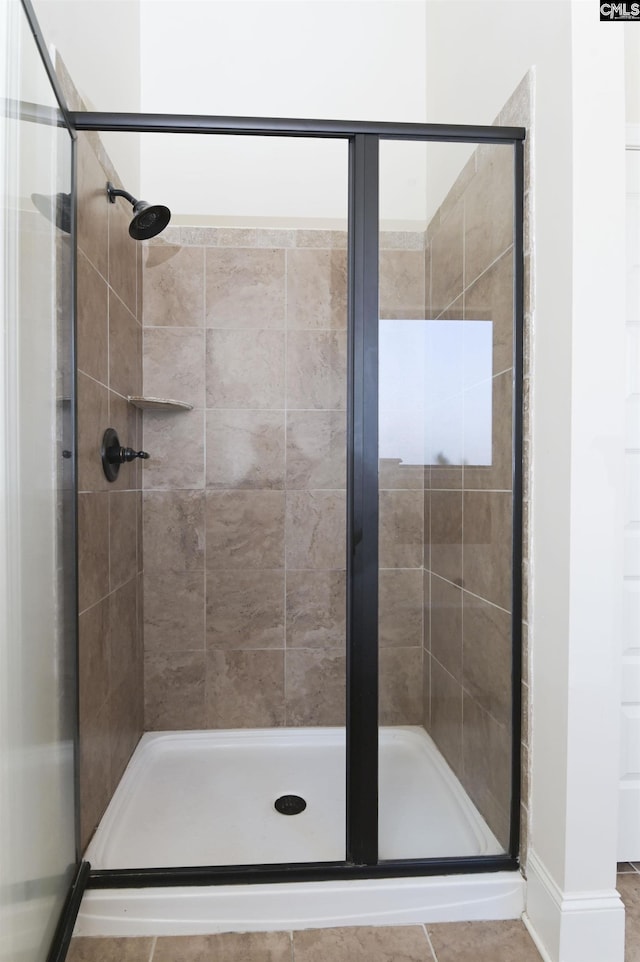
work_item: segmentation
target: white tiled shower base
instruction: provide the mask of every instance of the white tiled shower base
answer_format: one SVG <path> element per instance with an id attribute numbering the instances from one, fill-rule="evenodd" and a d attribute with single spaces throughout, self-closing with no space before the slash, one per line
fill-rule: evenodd
<path id="1" fill-rule="evenodd" d="M 247 730 L 150 733 L 143 736 L 85 855 L 94 869 L 335 861 L 344 859 L 345 803 L 345 731 L 339 728 Z M 201 932 L 257 930 L 314 926 L 518 917 L 522 910 L 523 880 L 516 872 L 440 878 L 142 889 L 111 891 L 90 890 L 85 896 L 75 932 L 87 935 L 194 934 Z M 395 859 L 500 854 L 502 849 L 423 728 L 380 728 L 380 859 Z M 275 799 L 287 793 L 303 796 L 308 806 L 296 816 L 280 815 L 274 808 Z"/>

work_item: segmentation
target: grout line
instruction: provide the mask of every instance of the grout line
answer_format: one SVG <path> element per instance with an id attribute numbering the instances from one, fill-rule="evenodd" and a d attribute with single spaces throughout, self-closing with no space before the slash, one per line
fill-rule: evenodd
<path id="1" fill-rule="evenodd" d="M 108 287 L 109 286 L 107 277 L 103 274 L 95 263 L 82 247 L 78 246 L 78 250 L 91 266 Z M 108 273 L 108 250 L 107 252 L 107 275 Z"/>
<path id="2" fill-rule="evenodd" d="M 294 934 L 292 930 L 288 932 L 290 940 L 290 950 L 291 962 L 295 962 L 295 953 L 294 938 Z"/>
<path id="3" fill-rule="evenodd" d="M 433 957 L 433 962 L 438 962 L 437 956 L 432 942 L 428 931 L 427 924 L 424 922 L 422 926 L 425 933 L 426 939 Z"/>
<path id="4" fill-rule="evenodd" d="M 157 936 L 154 936 L 152 940 L 151 953 L 149 957 L 148 962 L 152 962 L 154 956 L 158 938 Z"/>
<path id="5" fill-rule="evenodd" d="M 482 601 L 488 605 L 501 611 L 511 616 L 513 614 L 507 609 L 503 608 L 495 603 L 484 597 L 472 592 L 463 586 L 449 580 L 438 573 L 432 570 L 431 574 L 450 585 L 459 589 L 466 593 L 472 597 Z"/>

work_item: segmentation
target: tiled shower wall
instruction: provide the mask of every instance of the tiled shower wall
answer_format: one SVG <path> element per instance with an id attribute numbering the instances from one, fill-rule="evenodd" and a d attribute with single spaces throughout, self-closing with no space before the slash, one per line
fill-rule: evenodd
<path id="1" fill-rule="evenodd" d="M 143 716 L 141 478 L 139 462 L 123 465 L 116 483 L 106 482 L 100 457 L 102 434 L 109 425 L 117 429 L 122 444 L 140 448 L 141 416 L 127 401 L 127 395 L 140 393 L 142 373 L 141 246 L 129 238 L 130 207 L 122 201 L 109 205 L 106 193 L 106 180 L 118 181 L 101 148 L 97 135 L 78 135 L 78 250 L 77 261 L 78 469 L 80 754 L 81 837 L 84 848 L 108 803 L 142 731 Z"/>
<path id="2" fill-rule="evenodd" d="M 424 634 L 424 724 L 501 843 L 508 846 L 511 796 L 511 675 L 512 489 L 511 485 L 513 345 L 512 336 L 513 260 L 513 148 L 483 145 L 476 150 L 427 228 L 426 259 L 427 304 L 431 318 L 493 321 L 492 449 L 491 466 L 439 465 L 425 468 L 425 569 L 430 579 L 430 606 Z M 530 86 L 526 77 L 498 121 L 528 126 Z M 526 774 L 528 725 L 525 713 L 523 729 L 523 761 Z M 525 309 L 528 316 L 530 262 L 526 262 Z M 525 528 L 525 565 L 528 532 Z M 526 781 L 522 798 L 526 804 Z M 524 633 L 526 641 L 526 603 Z"/>
<path id="3" fill-rule="evenodd" d="M 152 457 L 144 466 L 145 606 L 145 728 L 154 729 L 344 724 L 345 682 L 345 581 L 346 232 L 173 228 L 145 248 L 144 393 L 193 403 L 192 412 L 144 414 L 144 445 Z M 381 718 L 384 724 L 421 722 L 422 609 L 423 605 L 422 476 L 412 478 L 410 488 L 392 467 L 386 471 L 382 503 L 381 656 Z M 424 316 L 424 238 L 422 234 L 383 234 L 381 298 L 386 316 Z"/>

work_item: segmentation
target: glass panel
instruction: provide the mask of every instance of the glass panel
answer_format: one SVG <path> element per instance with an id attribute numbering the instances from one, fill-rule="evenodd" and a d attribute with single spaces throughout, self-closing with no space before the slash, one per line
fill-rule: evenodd
<path id="1" fill-rule="evenodd" d="M 136 751 L 115 797 L 121 799 L 117 822 L 104 817 L 86 853 L 94 868 L 277 863 L 344 859 L 345 679 L 345 470 L 347 279 L 347 144 L 341 141 L 145 134 L 141 136 L 142 195 L 173 210 L 168 228 L 139 248 L 142 253 L 143 395 L 176 399 L 194 406 L 189 412 L 143 412 L 143 447 L 150 455 L 143 468 L 145 731 L 165 734 L 144 737 Z M 281 796 L 300 796 L 308 807 L 294 816 L 280 813 L 274 805 Z M 122 215 L 130 217 L 131 207 L 122 201 Z"/>
<path id="2" fill-rule="evenodd" d="M 511 788 L 512 398 L 513 390 L 513 150 L 512 146 L 470 146 L 381 143 L 380 324 L 379 346 L 380 566 L 380 858 L 385 859 L 466 856 L 503 853 L 508 847 Z M 403 169 L 403 177 L 390 181 L 388 171 Z"/>
<path id="3" fill-rule="evenodd" d="M 72 251 L 69 220 L 71 185 L 71 142 L 68 132 L 58 125 L 60 119 L 50 85 L 18 2 L 2 7 L 7 16 L 7 86 L 4 90 L 0 164 L 3 184 L 2 231 L 4 278 L 2 378 L 4 385 L 0 466 L 3 490 L 0 577 L 2 624 L 0 631 L 0 679 L 1 797 L 0 844 L 3 902 L 0 959 L 27 962 L 44 959 L 68 889 L 75 862 L 74 739 L 76 715 L 72 383 Z"/>

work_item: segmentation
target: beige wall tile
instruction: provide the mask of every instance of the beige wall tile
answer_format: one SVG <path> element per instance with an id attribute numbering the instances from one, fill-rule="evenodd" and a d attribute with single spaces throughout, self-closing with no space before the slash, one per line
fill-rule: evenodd
<path id="1" fill-rule="evenodd" d="M 346 500 L 344 491 L 312 490 L 314 491 L 286 491 L 286 557 L 287 567 L 294 568 L 340 569 L 345 567 L 346 559 L 345 529 L 346 525 Z"/>
<path id="2" fill-rule="evenodd" d="M 207 576 L 207 646 L 211 648 L 236 650 L 284 648 L 284 570 L 233 571 L 210 571 Z"/>
<path id="3" fill-rule="evenodd" d="M 284 568 L 284 492 L 272 491 L 229 491 L 208 491 L 206 497 L 206 511 L 207 569 Z"/>
<path id="4" fill-rule="evenodd" d="M 165 571 L 157 569 L 144 574 L 144 646 L 148 653 L 173 652 L 205 648 L 205 571 Z"/>
<path id="5" fill-rule="evenodd" d="M 307 230 L 303 229 L 295 230 L 295 246 L 299 248 L 329 248 L 346 249 L 348 242 L 347 230 L 337 230 L 311 229 Z"/>
<path id="6" fill-rule="evenodd" d="M 346 487 L 346 414 L 341 411 L 289 411 L 287 415 L 287 437 L 286 482 L 287 489 L 302 488 L 322 488 L 337 489 Z"/>
<path id="7" fill-rule="evenodd" d="M 430 733 L 448 763 L 458 775 L 462 775 L 462 687 L 440 664 L 435 658 L 431 657 L 430 662 L 431 684 L 431 696 L 430 700 L 431 718 Z"/>
<path id="8" fill-rule="evenodd" d="M 337 648 L 344 649 L 346 633 L 346 604 L 345 571 L 295 570 L 288 569 L 286 576 L 286 648 Z"/>
<path id="9" fill-rule="evenodd" d="M 106 189 L 107 177 L 97 159 L 86 134 L 80 133 L 78 137 L 78 171 L 77 175 L 78 193 L 77 201 L 78 217 L 78 246 L 106 281 L 108 272 L 108 212 L 109 204 Z"/>
<path id="10" fill-rule="evenodd" d="M 420 725 L 423 716 L 422 667 L 423 654 L 421 646 L 412 648 L 384 648 L 380 650 L 380 673 L 379 677 L 380 695 L 380 710 L 379 717 L 381 725 Z"/>
<path id="11" fill-rule="evenodd" d="M 109 625 L 109 602 L 107 597 L 85 611 L 79 617 L 78 655 L 79 661 L 79 707 L 81 726 L 106 704 L 110 688 L 109 667 Z"/>
<path id="12" fill-rule="evenodd" d="M 205 704 L 205 652 L 200 650 L 157 653 L 146 653 L 144 666 L 145 678 L 145 730 L 201 729 L 206 727 Z"/>
<path id="13" fill-rule="evenodd" d="M 465 292 L 464 305 L 464 319 L 470 320 L 492 321 L 493 352 L 492 359 L 494 375 L 513 367 L 513 332 L 514 312 L 513 289 L 513 253 L 511 249 L 494 264 Z"/>
<path id="14" fill-rule="evenodd" d="M 422 693 L 423 701 L 422 708 L 423 712 L 422 719 L 422 724 L 427 732 L 431 732 L 432 725 L 431 722 L 431 658 L 429 652 L 423 648 L 422 685 Z"/>
<path id="15" fill-rule="evenodd" d="M 424 574 L 421 569 L 382 569 L 379 573 L 379 647 L 398 647 L 407 648 L 415 646 L 422 646 L 423 632 L 423 586 Z"/>
<path id="16" fill-rule="evenodd" d="M 464 687 L 479 704 L 496 719 L 506 726 L 510 724 L 511 712 L 511 615 L 464 591 L 463 647 Z"/>
<path id="17" fill-rule="evenodd" d="M 135 317 L 110 290 L 109 298 L 109 388 L 124 396 L 142 394 L 142 329 Z"/>
<path id="18" fill-rule="evenodd" d="M 144 461 L 142 469 L 144 489 L 196 489 L 205 488 L 205 413 L 203 409 L 192 410 L 173 413 L 145 411 L 143 418 L 143 448 L 150 456 L 149 460 Z"/>
<path id="19" fill-rule="evenodd" d="M 110 723 L 109 704 L 108 699 L 100 709 L 94 707 L 82 715 L 80 722 L 80 747 L 79 756 L 81 777 L 80 782 L 80 824 L 81 848 L 85 849 L 110 800 Z"/>
<path id="20" fill-rule="evenodd" d="M 490 821 L 490 827 L 494 828 L 496 821 L 494 810 L 496 806 L 506 815 L 509 810 L 511 794 L 510 776 L 511 772 L 511 739 L 509 726 L 504 726 L 500 724 L 479 706 L 477 702 L 465 692 L 463 710 L 463 749 L 464 783 L 465 787 L 483 815 Z"/>
<path id="21" fill-rule="evenodd" d="M 492 378 L 492 463 L 488 466 L 465 465 L 463 470 L 464 485 L 465 489 L 476 489 L 509 490 L 512 485 L 512 451 L 513 443 L 512 416 L 513 372 L 509 371 Z M 465 396 L 465 412 L 472 411 L 476 405 L 477 393 L 471 389 Z M 465 425 L 467 432 L 472 419 L 465 416 Z M 470 447 L 469 442 L 465 436 L 465 448 Z"/>
<path id="22" fill-rule="evenodd" d="M 146 396 L 174 399 L 189 403 L 200 408 L 204 406 L 205 365 L 204 358 L 204 331 L 192 329 L 158 328 L 144 328 L 144 339 L 143 385 Z"/>
<path id="23" fill-rule="evenodd" d="M 425 485 L 436 490 L 458 490 L 462 488 L 463 484 L 462 480 L 463 468 L 461 465 L 430 465 L 428 469 L 428 479 L 425 474 Z"/>
<path id="24" fill-rule="evenodd" d="M 379 558 L 381 568 L 420 568 L 423 562 L 424 499 L 422 491 L 381 491 L 379 505 L 380 529 Z"/>
<path id="25" fill-rule="evenodd" d="M 143 708 L 140 696 L 143 690 L 143 683 L 142 661 L 135 673 L 131 673 L 111 692 L 109 701 L 110 713 L 109 718 L 111 751 L 110 758 L 110 781 L 111 793 L 114 792 L 141 735 L 143 727 Z"/>
<path id="26" fill-rule="evenodd" d="M 293 933 L 294 954 L 296 962 L 343 962 L 348 959 L 352 962 L 432 962 L 433 957 L 422 926 L 393 926 L 391 927 L 350 927 L 297 931 Z"/>
<path id="27" fill-rule="evenodd" d="M 204 250 L 200 248 L 183 248 L 172 245 L 148 246 L 143 249 L 144 326 L 204 327 Z"/>
<path id="28" fill-rule="evenodd" d="M 77 389 L 78 399 L 78 485 L 80 491 L 92 491 L 105 490 L 110 486 L 103 472 L 101 457 L 101 448 L 104 432 L 109 425 L 109 393 L 107 388 L 79 372 Z"/>
<path id="29" fill-rule="evenodd" d="M 115 204 L 108 203 L 109 237 L 109 284 L 120 298 L 135 316 L 137 308 L 137 247 L 139 243 L 131 238 L 129 234 L 129 227 L 132 217 L 132 209 L 130 204 L 122 198 L 118 198 Z"/>
<path id="30" fill-rule="evenodd" d="M 143 689 L 141 636 L 142 584 L 137 574 L 142 555 L 139 519 L 139 469 L 137 464 L 123 465 L 116 483 L 110 484 L 103 475 L 100 453 L 104 431 L 110 425 L 118 431 L 122 443 L 139 449 L 141 416 L 117 392 L 139 391 L 141 383 L 141 331 L 135 317 L 107 286 L 108 279 L 134 313 L 137 309 L 137 282 L 139 250 L 126 233 L 121 236 L 124 219 L 117 210 L 110 216 L 106 190 L 107 178 L 83 134 L 79 161 L 80 233 L 83 249 L 78 255 L 79 361 L 87 370 L 79 375 L 79 480 L 86 494 L 80 495 L 78 525 L 80 575 L 79 592 L 80 610 L 99 601 L 82 617 L 80 699 L 82 705 L 80 771 L 81 827 L 83 845 L 87 842 L 98 821 L 141 733 Z"/>
<path id="31" fill-rule="evenodd" d="M 218 728 L 245 728 L 279 726 L 284 723 L 284 651 L 230 651 L 210 650 L 207 655 L 207 727 Z"/>
<path id="32" fill-rule="evenodd" d="M 510 493 L 500 492 L 464 492 L 464 588 L 508 610 L 511 606 L 512 497 Z"/>
<path id="33" fill-rule="evenodd" d="M 135 576 L 130 581 L 109 594 L 109 642 L 110 664 L 110 687 L 112 691 L 125 682 L 127 678 L 141 672 L 142 658 L 142 640 L 139 635 L 138 627 L 137 597 L 138 580 Z"/>
<path id="34" fill-rule="evenodd" d="M 379 295 L 380 299 L 380 316 L 384 318 L 421 318 L 425 316 L 424 255 L 422 251 L 406 250 L 381 250 L 379 263 L 380 281 Z"/>
<path id="35" fill-rule="evenodd" d="M 79 370 L 104 384 L 108 384 L 108 287 L 106 282 L 80 250 L 77 259 L 77 365 Z"/>
<path id="36" fill-rule="evenodd" d="M 346 334 L 341 332 L 289 331 L 287 338 L 286 381 L 287 409 L 345 410 L 346 406 L 346 383 L 347 349 Z"/>
<path id="37" fill-rule="evenodd" d="M 478 158 L 477 171 L 465 194 L 465 287 L 469 286 L 487 267 L 513 243 L 513 147 L 505 145 L 487 145 Z"/>
<path id="38" fill-rule="evenodd" d="M 384 458 L 379 460 L 379 489 L 422 490 L 424 487 L 424 475 L 425 469 L 423 465 L 417 465 L 403 464 L 401 459 Z"/>
<path id="39" fill-rule="evenodd" d="M 285 320 L 285 255 L 283 250 L 207 248 L 206 253 L 206 325 L 211 328 L 254 329 L 283 328 Z"/>
<path id="40" fill-rule="evenodd" d="M 424 250 L 425 236 L 424 231 L 404 231 L 382 230 L 379 235 L 380 250 Z"/>
<path id="41" fill-rule="evenodd" d="M 431 508 L 431 540 L 430 544 L 431 562 L 431 571 L 456 584 L 462 584 L 462 492 L 436 491 L 432 490 L 430 498 Z"/>
<path id="42" fill-rule="evenodd" d="M 462 645 L 463 607 L 462 592 L 460 588 L 432 574 L 431 583 L 431 652 L 441 665 L 460 683 L 462 678 L 463 649 Z"/>
<path id="43" fill-rule="evenodd" d="M 109 529 L 110 554 L 109 558 L 110 576 L 110 588 L 113 589 L 133 578 L 137 571 L 137 505 L 138 495 L 134 490 L 123 492 L 110 492 L 109 497 L 110 518 Z"/>
<path id="44" fill-rule="evenodd" d="M 177 492 L 145 492 L 143 512 L 143 531 L 145 559 L 145 571 L 150 573 L 155 570 L 166 572 L 173 570 L 182 572 L 204 569 L 205 509 L 204 492 L 181 491 Z"/>
<path id="45" fill-rule="evenodd" d="M 86 493 L 78 495 L 78 541 L 79 607 L 80 611 L 92 606 L 107 595 L 109 590 L 109 510 L 108 495 L 104 493 Z"/>
<path id="46" fill-rule="evenodd" d="M 331 250 L 296 249 L 287 252 L 287 324 L 288 328 L 347 330 L 347 251 Z"/>
<path id="47" fill-rule="evenodd" d="M 431 265 L 431 314 L 436 317 L 459 296 L 463 289 L 464 209 L 460 201 L 444 220 L 435 234 L 430 245 Z"/>
<path id="48" fill-rule="evenodd" d="M 141 325 L 143 322 L 143 263 L 144 249 L 143 245 L 139 243 L 136 248 L 137 253 L 136 262 L 136 287 L 137 291 L 136 310 L 136 317 Z"/>
<path id="49" fill-rule="evenodd" d="M 336 649 L 318 649 L 314 650 L 292 649 L 286 652 L 286 724 L 294 726 L 315 725 L 335 726 L 345 724 L 345 681 L 346 661 L 344 653 Z"/>
<path id="50" fill-rule="evenodd" d="M 212 488 L 237 488 L 280 489 L 284 487 L 285 458 L 285 420 L 284 411 L 243 410 L 208 410 L 206 419 L 207 431 L 206 449 L 207 455 L 206 484 Z"/>
<path id="51" fill-rule="evenodd" d="M 137 569 L 139 574 L 143 572 L 144 564 L 143 535 L 143 496 L 142 491 L 138 490 L 137 493 L 136 511 L 137 527 Z"/>
<path id="52" fill-rule="evenodd" d="M 430 570 L 424 570 L 423 587 L 423 598 L 424 602 L 423 619 L 423 645 L 425 649 L 430 650 L 431 636 L 431 582 L 432 578 Z"/>
<path id="53" fill-rule="evenodd" d="M 214 330 L 208 329 L 206 343 L 206 375 L 207 381 L 206 404 L 208 408 L 278 409 L 284 408 L 284 366 L 285 350 L 284 333 L 280 331 Z"/>

